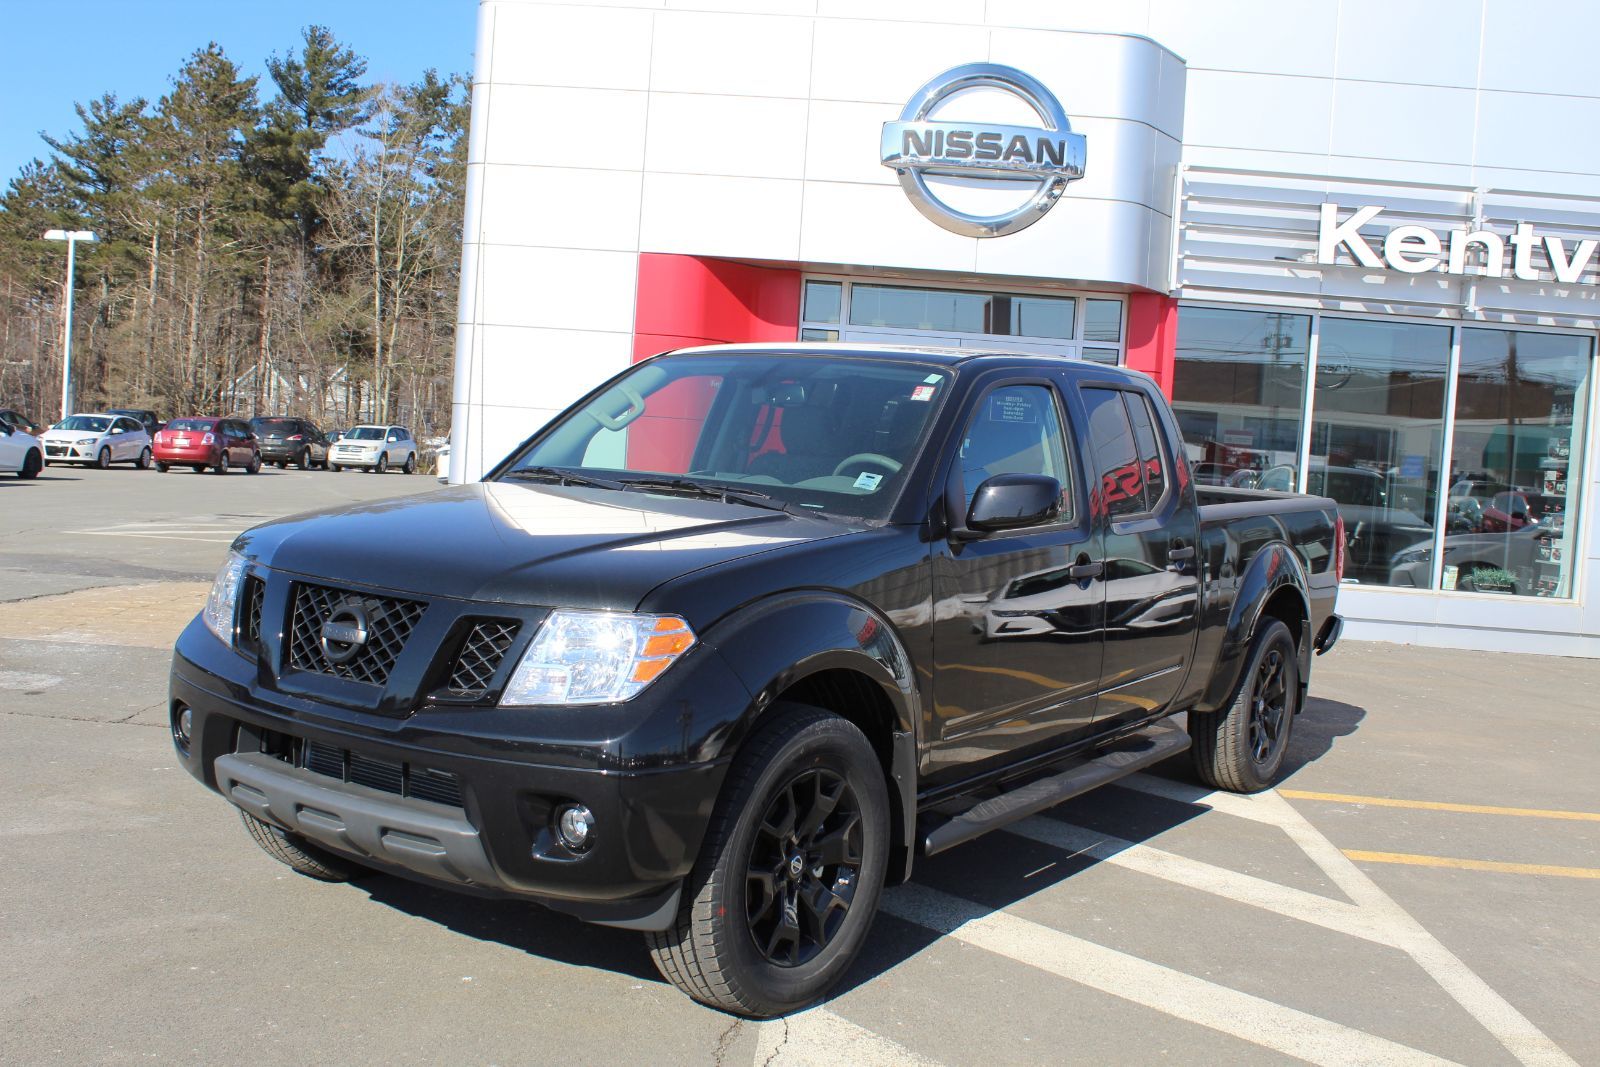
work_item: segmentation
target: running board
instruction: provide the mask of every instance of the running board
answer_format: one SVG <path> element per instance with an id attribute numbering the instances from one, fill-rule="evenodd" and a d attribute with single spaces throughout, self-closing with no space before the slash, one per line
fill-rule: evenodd
<path id="1" fill-rule="evenodd" d="M 1126 776 L 1188 749 L 1192 740 L 1187 731 L 1167 719 L 1110 744 L 1093 757 L 1076 763 L 1065 771 L 984 800 L 927 833 L 922 842 L 923 855 L 933 855 Z"/>

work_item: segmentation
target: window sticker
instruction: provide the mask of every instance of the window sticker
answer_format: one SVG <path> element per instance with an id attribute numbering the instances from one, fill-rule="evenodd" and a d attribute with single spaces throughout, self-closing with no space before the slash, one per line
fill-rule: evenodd
<path id="1" fill-rule="evenodd" d="M 942 381 L 942 375 L 935 373 L 928 375 L 924 380 L 924 384 L 937 385 Z"/>
<path id="2" fill-rule="evenodd" d="M 854 481 L 853 488 L 869 491 L 875 491 L 883 480 L 883 474 L 868 472 L 862 472 Z"/>
<path id="3" fill-rule="evenodd" d="M 926 402 L 931 400 L 935 393 L 935 386 L 925 384 L 916 386 L 912 391 L 909 398 L 912 401 Z"/>
<path id="4" fill-rule="evenodd" d="M 988 421 L 1017 424 L 1037 424 L 1039 420 L 1039 413 L 1033 397 L 1014 392 L 1008 393 L 1001 392 L 990 395 L 987 414 Z"/>

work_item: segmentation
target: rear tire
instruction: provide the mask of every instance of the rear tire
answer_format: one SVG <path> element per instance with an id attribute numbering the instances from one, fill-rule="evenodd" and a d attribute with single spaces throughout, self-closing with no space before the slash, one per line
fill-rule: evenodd
<path id="1" fill-rule="evenodd" d="M 368 869 L 329 852 L 294 834 L 267 823 L 240 809 L 239 814 L 248 833 L 258 846 L 270 856 L 301 874 L 326 882 L 347 882 L 369 873 Z"/>
<path id="2" fill-rule="evenodd" d="M 137 468 L 141 470 L 146 470 L 150 468 L 152 461 L 152 451 L 148 448 L 143 448 L 136 463 Z"/>
<path id="3" fill-rule="evenodd" d="M 782 703 L 773 709 L 779 717 L 747 742 L 732 765 L 672 928 L 645 934 L 655 963 L 664 977 L 696 1001 L 739 1015 L 766 1018 L 800 1008 L 825 995 L 848 969 L 865 940 L 879 902 L 888 862 L 889 804 L 884 775 L 871 744 L 856 726 L 819 708 Z"/>
<path id="4" fill-rule="evenodd" d="M 160 461 L 156 461 L 154 465 L 158 473 L 167 473 L 170 469 L 170 464 Z"/>
<path id="5" fill-rule="evenodd" d="M 1238 696 L 1228 710 L 1206 713 L 1190 712 L 1188 719 L 1193 763 L 1198 776 L 1211 787 L 1237 793 L 1256 793 L 1271 786 L 1282 767 L 1294 721 L 1300 706 L 1300 676 L 1297 649 L 1291 632 L 1282 621 L 1271 617 L 1261 626 L 1251 646 Z"/>
<path id="6" fill-rule="evenodd" d="M 262 467 L 262 462 L 259 454 L 252 454 L 250 462 L 245 469 L 248 474 L 253 475 L 258 474 Z"/>
<path id="7" fill-rule="evenodd" d="M 17 473 L 18 477 L 23 480 L 31 480 L 37 478 L 44 465 L 43 458 L 38 449 L 30 449 L 25 458 L 22 466 Z"/>

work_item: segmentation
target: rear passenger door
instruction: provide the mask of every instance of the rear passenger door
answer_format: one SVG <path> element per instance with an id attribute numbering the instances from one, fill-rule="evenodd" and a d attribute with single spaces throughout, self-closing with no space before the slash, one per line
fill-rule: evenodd
<path id="1" fill-rule="evenodd" d="M 1197 549 L 1198 515 L 1188 477 L 1180 479 L 1174 459 L 1176 444 L 1152 399 L 1139 389 L 1084 383 L 1079 392 L 1086 417 L 1095 481 L 1090 504 L 1104 539 L 1106 638 L 1102 686 L 1095 719 L 1096 730 L 1117 720 L 1140 720 L 1166 707 L 1177 696 L 1193 654 L 1197 630 L 1200 586 Z"/>

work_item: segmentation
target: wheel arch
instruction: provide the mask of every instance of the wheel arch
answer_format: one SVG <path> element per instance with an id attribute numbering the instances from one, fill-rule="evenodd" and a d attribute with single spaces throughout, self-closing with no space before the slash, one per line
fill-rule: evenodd
<path id="1" fill-rule="evenodd" d="M 1274 618 L 1284 622 L 1295 639 L 1303 692 L 1308 680 L 1311 645 L 1308 581 L 1302 561 L 1287 544 L 1281 541 L 1270 543 L 1261 549 L 1250 563 L 1242 580 L 1226 626 L 1214 673 L 1196 710 L 1212 711 L 1227 707 L 1232 703 L 1243 680 L 1243 671 L 1253 641 L 1264 618 Z"/>

